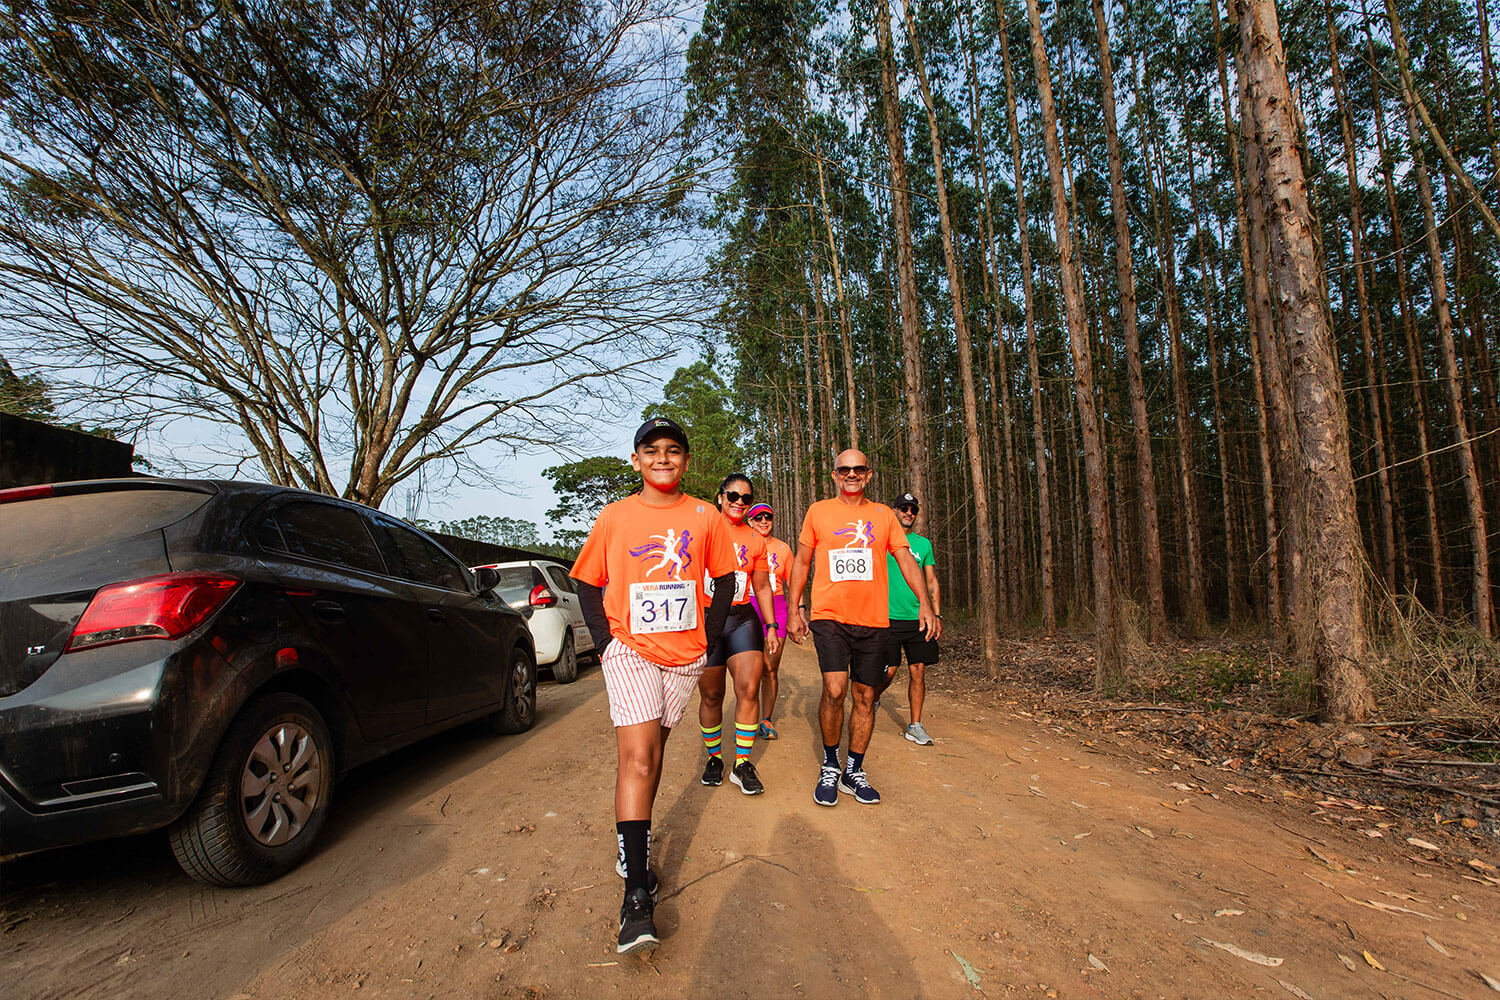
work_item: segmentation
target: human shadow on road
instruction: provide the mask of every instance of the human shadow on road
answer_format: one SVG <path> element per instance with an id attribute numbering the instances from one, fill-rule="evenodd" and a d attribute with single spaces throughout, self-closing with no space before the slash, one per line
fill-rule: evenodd
<path id="1" fill-rule="evenodd" d="M 691 958 L 692 984 L 684 996 L 739 996 L 748 985 L 757 996 L 912 998 L 928 995 L 912 959 L 899 938 L 871 903 L 872 893 L 886 890 L 862 885 L 846 870 L 834 841 L 796 812 L 778 819 L 770 841 L 777 848 L 772 856 L 745 855 L 676 889 L 676 921 L 710 928 L 698 953 Z"/>

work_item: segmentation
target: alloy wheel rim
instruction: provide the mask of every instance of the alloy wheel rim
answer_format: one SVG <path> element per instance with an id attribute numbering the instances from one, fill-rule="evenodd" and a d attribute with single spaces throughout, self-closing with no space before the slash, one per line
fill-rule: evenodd
<path id="1" fill-rule="evenodd" d="M 280 722 L 267 729 L 253 745 L 242 769 L 240 779 L 241 813 L 248 832 L 258 843 L 271 847 L 283 845 L 299 835 L 312 816 L 321 798 L 323 755 L 310 731 L 296 722 Z"/>
<path id="2" fill-rule="evenodd" d="M 512 683 L 513 701 L 517 716 L 523 719 L 531 718 L 534 702 L 534 676 L 525 657 L 519 655 L 514 658 Z"/>

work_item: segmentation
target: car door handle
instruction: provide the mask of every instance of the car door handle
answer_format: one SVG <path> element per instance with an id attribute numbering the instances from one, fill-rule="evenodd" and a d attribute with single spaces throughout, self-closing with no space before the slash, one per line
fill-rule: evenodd
<path id="1" fill-rule="evenodd" d="M 441 609 L 433 607 L 426 608 L 426 614 L 429 620 L 440 623 L 446 621 L 446 615 Z"/>
<path id="2" fill-rule="evenodd" d="M 347 620 L 347 614 L 342 605 L 337 602 L 326 600 L 313 601 L 312 607 L 315 615 L 319 620 L 332 624 L 344 624 Z"/>

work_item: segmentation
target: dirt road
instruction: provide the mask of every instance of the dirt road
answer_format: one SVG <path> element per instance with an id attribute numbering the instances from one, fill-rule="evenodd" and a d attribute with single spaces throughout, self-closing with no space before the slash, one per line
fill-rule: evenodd
<path id="1" fill-rule="evenodd" d="M 664 942 L 650 962 L 613 953 L 621 885 L 613 870 L 613 746 L 601 676 L 592 667 L 572 686 L 543 685 L 538 728 L 520 737 L 496 738 L 471 729 L 440 738 L 359 772 L 343 785 L 320 851 L 298 871 L 270 886 L 234 891 L 202 887 L 180 875 L 159 836 L 25 858 L 4 868 L 0 977 L 6 997 L 708 997 L 1247 997 L 1497 997 L 1481 974 L 1500 979 L 1500 888 L 1451 866 L 1418 863 L 1394 845 L 1309 821 L 1305 802 L 1288 808 L 1232 793 L 1242 776 L 1185 761 L 1178 770 L 1113 746 L 1093 746 L 1004 710 L 929 695 L 926 720 L 939 743 L 922 749 L 899 738 L 907 713 L 899 684 L 885 700 L 867 765 L 884 803 L 819 808 L 811 798 L 820 741 L 815 731 L 818 679 L 810 650 L 792 648 L 785 659 L 780 739 L 755 750 L 768 793 L 758 799 L 697 783 L 702 754 L 693 706 L 669 749 L 655 826 L 663 895 L 656 917 Z"/>

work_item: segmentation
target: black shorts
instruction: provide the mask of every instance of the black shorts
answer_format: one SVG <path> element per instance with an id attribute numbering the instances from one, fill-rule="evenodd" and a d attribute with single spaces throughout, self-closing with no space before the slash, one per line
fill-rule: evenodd
<path id="1" fill-rule="evenodd" d="M 884 664 L 888 667 L 900 667 L 904 650 L 906 662 L 927 665 L 938 663 L 939 649 L 937 641 L 926 639 L 916 620 L 896 620 L 892 619 L 884 634 L 886 644 Z"/>
<path id="2" fill-rule="evenodd" d="M 820 669 L 823 673 L 848 672 L 856 682 L 873 687 L 878 685 L 884 678 L 884 654 L 883 629 L 872 626 L 851 625 L 829 620 L 818 620 L 810 623 Z"/>
<path id="3" fill-rule="evenodd" d="M 723 633 L 712 643 L 705 667 L 717 667 L 726 666 L 729 658 L 744 652 L 760 652 L 764 650 L 764 627 L 750 604 L 734 605 L 725 621 Z"/>

